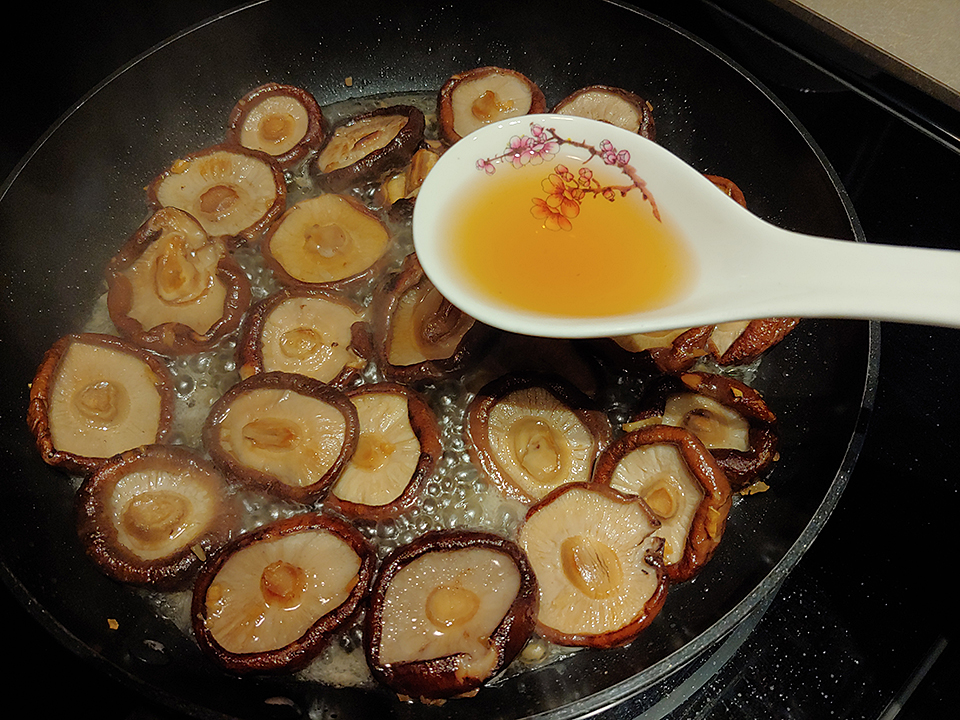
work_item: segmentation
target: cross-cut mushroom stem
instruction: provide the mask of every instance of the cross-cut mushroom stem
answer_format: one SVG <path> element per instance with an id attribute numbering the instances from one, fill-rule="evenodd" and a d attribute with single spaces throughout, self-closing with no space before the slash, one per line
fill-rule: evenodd
<path id="1" fill-rule="evenodd" d="M 595 466 L 594 481 L 609 485 L 617 490 L 643 498 L 661 522 L 656 534 L 665 540 L 664 559 L 666 571 L 673 580 L 685 580 L 696 574 L 713 555 L 721 540 L 732 501 L 729 483 L 722 469 L 704 445 L 689 430 L 665 425 L 652 425 L 626 433 L 602 452 Z"/>
<path id="2" fill-rule="evenodd" d="M 513 542 L 493 534 L 463 530 L 432 531 L 391 553 L 384 561 L 372 589 L 370 607 L 365 620 L 364 646 L 368 664 L 376 678 L 401 695 L 428 701 L 471 693 L 508 665 L 524 646 L 533 630 L 538 604 L 537 581 L 524 553 Z"/>

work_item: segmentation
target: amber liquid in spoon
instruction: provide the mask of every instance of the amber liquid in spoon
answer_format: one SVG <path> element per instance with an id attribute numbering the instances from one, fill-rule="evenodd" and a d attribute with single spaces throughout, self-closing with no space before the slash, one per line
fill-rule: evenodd
<path id="1" fill-rule="evenodd" d="M 478 292 L 506 306 L 528 312 L 581 317 L 613 316 L 658 308 L 674 300 L 690 282 L 692 273 L 691 257 L 681 239 L 653 215 L 652 208 L 637 190 L 609 199 L 588 192 L 576 202 L 569 194 L 562 196 L 553 164 L 517 168 L 502 166 L 493 177 L 481 177 L 469 186 L 470 198 L 464 198 L 453 221 L 451 249 L 456 269 Z M 553 229 L 542 208 L 536 217 L 534 197 L 546 202 L 546 208 L 561 210 L 562 202 L 578 205 L 567 229 Z"/>

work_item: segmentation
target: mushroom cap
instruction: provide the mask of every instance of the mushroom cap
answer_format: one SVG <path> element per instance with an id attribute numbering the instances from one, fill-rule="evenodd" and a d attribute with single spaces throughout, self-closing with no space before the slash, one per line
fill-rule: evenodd
<path id="1" fill-rule="evenodd" d="M 84 481 L 77 492 L 77 516 L 78 534 L 88 554 L 105 574 L 121 582 L 170 589 L 182 585 L 204 557 L 225 542 L 238 527 L 238 514 L 223 476 L 212 464 L 194 451 L 181 446 L 148 445 L 113 456 Z"/>
<path id="2" fill-rule="evenodd" d="M 304 502 L 322 499 L 356 449 L 358 434 L 358 417 L 354 404 L 337 388 L 300 374 L 273 371 L 254 375 L 235 384 L 213 405 L 203 428 L 203 443 L 213 461 L 232 482 L 257 488 L 283 498 Z"/>
<path id="3" fill-rule="evenodd" d="M 526 557 L 516 544 L 499 535 L 467 530 L 430 531 L 409 544 L 396 549 L 383 562 L 375 580 L 364 625 L 364 648 L 373 676 L 401 695 L 425 700 L 460 696 L 475 690 L 509 664 L 524 646 L 533 631 L 538 602 L 537 580 Z"/>
<path id="4" fill-rule="evenodd" d="M 577 482 L 559 487 L 530 509 L 519 532 L 519 543 L 529 557 L 540 586 L 540 605 L 536 632 L 558 645 L 608 648 L 628 644 L 654 619 L 666 599 L 667 579 L 662 567 L 663 540 L 655 534 L 660 524 L 643 501 L 605 485 Z"/>
<path id="5" fill-rule="evenodd" d="M 367 364 L 367 358 L 361 355 L 357 345 L 365 347 L 365 343 L 355 341 L 356 336 L 367 323 L 367 310 L 340 293 L 330 290 L 307 288 L 285 288 L 259 301 L 246 316 L 237 347 L 237 362 L 241 378 L 246 378 L 256 373 L 280 371 L 305 375 L 338 387 L 345 386 L 359 374 Z"/>
<path id="6" fill-rule="evenodd" d="M 591 399 L 570 383 L 560 377 L 534 372 L 517 372 L 495 379 L 482 388 L 470 402 L 464 430 L 471 458 L 506 497 L 530 504 L 541 499 L 559 485 L 589 480 L 593 471 L 593 464 L 601 450 L 610 441 L 612 430 L 608 418 Z"/>
<path id="7" fill-rule="evenodd" d="M 286 207 L 286 182 L 282 170 L 273 158 L 265 153 L 235 145 L 223 143 L 183 156 L 155 178 L 147 188 L 148 203 L 153 210 L 169 206 L 180 208 L 197 219 L 209 235 L 228 237 L 233 247 L 254 241 Z"/>
<path id="8" fill-rule="evenodd" d="M 364 385 L 345 392 L 357 408 L 359 423 L 359 436 L 356 450 L 326 498 L 326 505 L 354 519 L 375 522 L 396 517 L 415 505 L 424 486 L 433 474 L 442 453 L 439 425 L 435 414 L 423 396 L 414 389 L 395 383 L 384 382 Z"/>
<path id="9" fill-rule="evenodd" d="M 640 427 L 625 434 L 601 452 L 595 465 L 593 481 L 642 498 L 661 522 L 656 534 L 666 540 L 663 554 L 666 572 L 674 580 L 686 580 L 696 574 L 713 555 L 721 540 L 732 501 L 729 483 L 722 469 L 704 445 L 690 432 L 682 428 L 663 425 Z"/>
<path id="10" fill-rule="evenodd" d="M 451 145 L 483 125 L 521 115 L 546 112 L 545 98 L 540 88 L 525 75 L 515 70 L 491 66 L 483 66 L 453 75 L 445 81 L 438 94 L 438 131 L 440 139 L 447 145 Z"/>
<path id="11" fill-rule="evenodd" d="M 286 169 L 296 164 L 321 145 L 325 138 L 323 113 L 315 98 L 303 88 L 274 82 L 270 82 L 253 89 L 241 98 L 232 109 L 227 124 L 227 142 L 265 153 L 273 157 L 281 168 Z"/>
<path id="12" fill-rule="evenodd" d="M 554 106 L 551 112 L 590 118 L 610 123 L 651 140 L 655 140 L 655 125 L 652 111 L 648 102 L 635 93 L 621 88 L 598 84 L 580 88 L 563 99 Z"/>
<path id="13" fill-rule="evenodd" d="M 179 208 L 164 207 L 153 213 L 128 240 L 105 270 L 108 286 L 107 304 L 111 319 L 123 336 L 138 344 L 165 355 L 188 354 L 210 349 L 238 328 L 251 299 L 250 283 L 244 271 L 228 251 L 222 238 L 210 237 L 195 218 Z"/>
<path id="14" fill-rule="evenodd" d="M 326 140 L 311 164 L 311 172 L 318 187 L 328 192 L 337 192 L 369 182 L 373 182 L 406 165 L 424 140 L 425 118 L 420 109 L 407 105 L 394 105 L 380 108 L 351 117 L 336 125 L 327 136 Z"/>
<path id="15" fill-rule="evenodd" d="M 194 588 L 191 616 L 194 634 L 202 650 L 224 667 L 235 673 L 296 670 L 305 666 L 325 648 L 333 634 L 354 620 L 366 596 L 375 566 L 374 548 L 350 525 L 341 519 L 319 513 L 306 513 L 277 521 L 237 538 L 217 552 L 204 564 Z"/>
<path id="16" fill-rule="evenodd" d="M 27 422 L 45 462 L 87 475 L 114 455 L 139 446 L 163 442 L 171 430 L 174 402 L 173 380 L 163 360 L 152 352 L 114 336 L 95 333 L 69 334 L 58 340 L 46 353 L 38 368 L 31 386 Z"/>
<path id="17" fill-rule="evenodd" d="M 324 286 L 347 289 L 372 276 L 379 268 L 391 244 L 392 236 L 386 225 L 360 201 L 347 195 L 326 193 L 299 202 L 288 209 L 268 230 L 260 244 L 266 266 L 271 269 L 278 281 L 285 286 Z"/>
<path id="18" fill-rule="evenodd" d="M 700 439 L 723 470 L 733 490 L 740 490 L 770 468 L 777 458 L 779 435 L 777 419 L 758 391 L 733 377 L 705 372 L 686 372 L 681 375 L 665 377 L 653 385 L 641 400 L 640 406 L 623 429 L 629 431 L 645 425 L 663 424 L 686 428 Z"/>
<path id="19" fill-rule="evenodd" d="M 409 383 L 446 377 L 461 370 L 470 358 L 493 337 L 493 330 L 462 312 L 442 296 L 425 274 L 415 254 L 410 254 L 405 258 L 400 270 L 387 276 L 374 293 L 371 318 L 370 351 L 385 377 L 393 381 Z"/>

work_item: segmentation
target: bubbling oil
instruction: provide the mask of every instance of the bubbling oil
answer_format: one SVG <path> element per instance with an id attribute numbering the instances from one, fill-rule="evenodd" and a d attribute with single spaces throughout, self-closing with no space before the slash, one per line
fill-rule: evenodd
<path id="1" fill-rule="evenodd" d="M 379 559 L 433 529 L 458 528 L 489 531 L 513 539 L 527 508 L 502 496 L 480 476 L 468 455 L 462 431 L 471 394 L 460 378 L 419 388 L 437 416 L 444 451 L 434 475 L 425 484 L 417 506 L 398 517 L 373 524 L 358 524 L 358 530 L 373 544 Z M 213 404 L 240 378 L 235 358 L 236 338 L 227 338 L 215 349 L 167 360 L 174 383 L 175 402 L 171 442 L 205 453 L 200 433 Z M 376 683 L 369 671 L 362 650 L 362 632 L 360 620 L 340 634 L 313 662 L 295 675 L 301 680 L 339 687 L 372 688 Z M 323 501 L 307 506 L 243 488 L 235 491 L 242 510 L 240 532 L 245 533 L 272 522 L 311 510 L 322 510 Z M 330 121 L 394 104 L 415 105 L 425 113 L 428 137 L 436 135 L 435 95 L 420 93 L 353 99 L 323 108 Z M 192 590 L 166 591 L 130 588 L 148 601 L 156 613 L 188 636 L 192 636 L 190 613 Z M 250 281 L 253 303 L 281 289 L 256 248 L 241 248 L 234 255 Z M 536 638 L 531 641 L 531 650 L 514 662 L 507 675 L 551 662 L 573 650 L 556 647 Z M 405 256 L 414 250 L 409 221 L 387 221 L 393 240 L 385 273 L 399 268 Z M 287 172 L 288 205 L 317 194 L 305 165 Z M 118 334 L 108 314 L 105 293 L 96 301 L 82 331 Z M 376 210 L 376 201 L 371 188 L 357 188 L 346 191 Z M 356 289 L 350 298 L 364 306 L 370 304 L 373 282 Z M 362 372 L 362 382 L 372 383 L 384 380 L 372 362 Z"/>

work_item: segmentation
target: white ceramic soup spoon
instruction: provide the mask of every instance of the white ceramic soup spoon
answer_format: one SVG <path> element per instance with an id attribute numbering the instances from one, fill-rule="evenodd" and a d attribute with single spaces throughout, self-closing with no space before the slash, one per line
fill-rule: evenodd
<path id="1" fill-rule="evenodd" d="M 418 193 L 413 218 L 414 245 L 422 267 L 439 292 L 462 311 L 487 324 L 520 334 L 570 338 L 619 336 L 770 317 L 820 317 L 872 319 L 960 327 L 960 251 L 890 246 L 815 237 L 779 228 L 753 215 L 710 180 L 661 146 L 634 133 L 598 121 L 563 115 L 527 115 L 485 126 L 450 147 L 430 171 Z"/>

